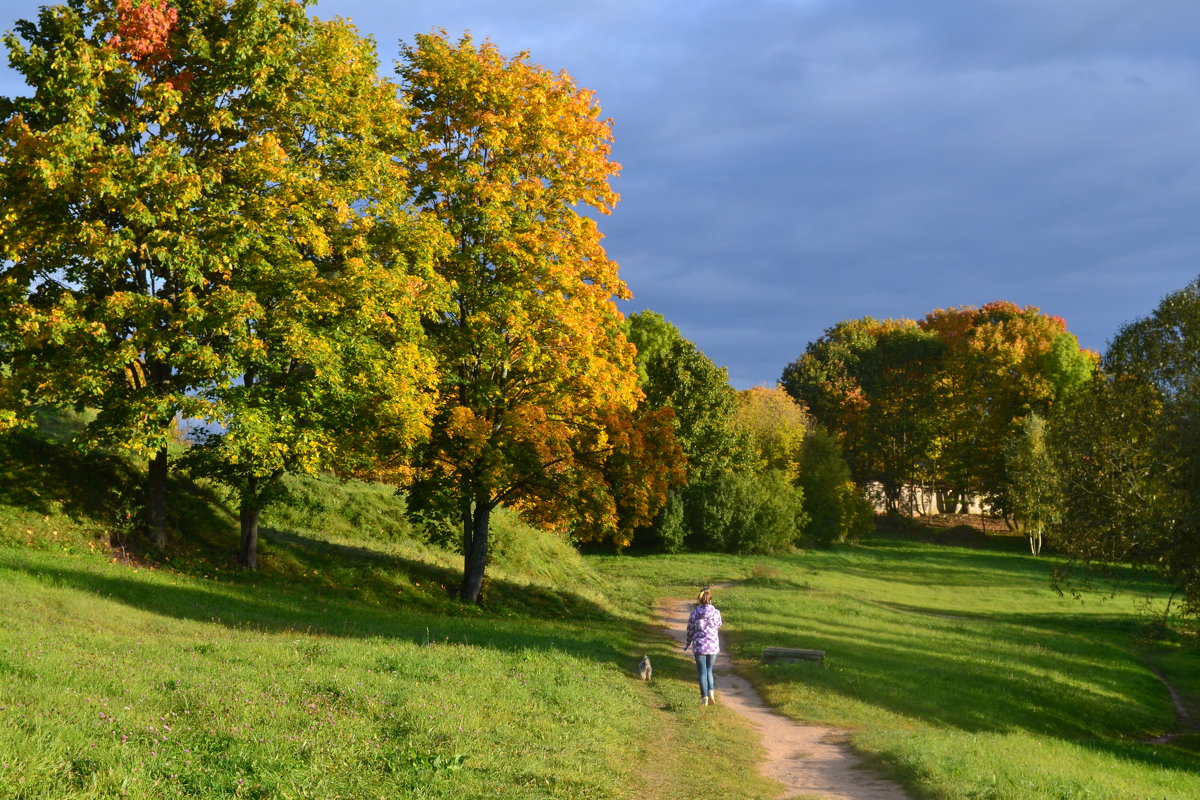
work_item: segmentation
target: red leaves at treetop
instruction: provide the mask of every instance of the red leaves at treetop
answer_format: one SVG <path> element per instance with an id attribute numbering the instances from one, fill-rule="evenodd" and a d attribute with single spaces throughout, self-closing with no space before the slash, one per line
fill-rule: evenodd
<path id="1" fill-rule="evenodd" d="M 110 47 L 128 56 L 136 62 L 144 61 L 150 66 L 166 59 L 170 52 L 166 42 L 178 19 L 178 12 L 164 0 L 117 0 L 116 13 L 118 19 L 117 32 L 109 38 L 108 43 Z"/>

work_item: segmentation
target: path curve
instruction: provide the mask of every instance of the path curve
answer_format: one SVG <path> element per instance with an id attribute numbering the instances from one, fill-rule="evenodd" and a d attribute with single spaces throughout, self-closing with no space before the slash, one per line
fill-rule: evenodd
<path id="1" fill-rule="evenodd" d="M 841 741 L 846 733 L 830 727 L 798 724 L 771 709 L 748 681 L 735 673 L 728 655 L 723 653 L 718 656 L 715 669 L 719 703 L 746 718 L 758 731 L 767 754 L 763 772 L 786 786 L 781 799 L 802 796 L 824 798 L 828 800 L 910 800 L 898 785 L 870 774 L 856 755 Z M 691 604 L 682 599 L 667 599 L 659 602 L 655 617 L 672 638 L 683 644 Z"/>
<path id="2" fill-rule="evenodd" d="M 1143 740 L 1149 744 L 1166 744 L 1184 736 L 1196 733 L 1200 728 L 1192 718 L 1188 708 L 1181 695 L 1169 681 L 1158 667 L 1152 664 L 1148 664 L 1149 668 L 1169 692 L 1176 714 L 1176 721 L 1174 729 L 1167 734 Z"/>

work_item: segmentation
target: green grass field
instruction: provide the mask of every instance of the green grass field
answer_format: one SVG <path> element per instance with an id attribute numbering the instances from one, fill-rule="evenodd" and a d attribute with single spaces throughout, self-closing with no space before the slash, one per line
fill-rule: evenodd
<path id="1" fill-rule="evenodd" d="M 795 719 L 845 727 L 856 750 L 911 789 L 915 797 L 943 800 L 1116 800 L 1200 797 L 1200 737 L 1193 732 L 1161 745 L 1145 741 L 1173 731 L 1177 717 L 1168 690 L 1151 667 L 1156 667 L 1195 708 L 1200 692 L 1200 655 L 1194 641 L 1152 640 L 1145 604 L 1163 600 L 1158 588 L 1127 575 L 1124 593 L 1061 597 L 1048 588 L 1051 561 L 1023 554 L 1020 541 L 994 537 L 985 550 L 943 546 L 901 539 L 877 539 L 858 546 L 772 559 L 736 559 L 699 556 L 617 559 L 598 565 L 604 571 L 653 582 L 672 582 L 682 591 L 698 583 L 739 582 L 718 594 L 734 655 L 771 703 Z M 757 659 L 764 645 L 826 650 L 826 663 L 760 666 Z"/>
<path id="2" fill-rule="evenodd" d="M 708 748 L 724 747 L 741 757 L 721 760 L 729 776 L 760 785 L 750 772 L 755 752 L 743 729 L 726 730 L 694 708 L 687 670 L 665 668 L 649 690 L 633 679 L 631 663 L 641 628 L 631 620 L 599 611 L 558 622 L 510 612 L 505 617 L 412 610 L 397 602 L 384 609 L 315 585 L 248 586 L 98 562 L 93 559 L 0 548 L 0 600 L 5 608 L 0 656 L 0 798 L 216 797 L 309 798 L 433 797 L 665 797 L 693 781 L 658 743 L 702 730 Z M 650 773 L 664 776 L 667 790 L 659 796 L 640 792 Z"/>
<path id="3" fill-rule="evenodd" d="M 1158 588 L 1129 576 L 1127 591 L 1114 597 L 1061 598 L 1047 587 L 1052 560 L 1027 556 L 1018 540 L 980 537 L 976 548 L 940 545 L 901 536 L 775 558 L 704 555 L 582 558 L 557 537 L 530 530 L 510 513 L 497 516 L 497 557 L 481 608 L 453 600 L 458 558 L 402 519 L 403 501 L 386 487 L 327 479 L 292 480 L 288 501 L 265 516 L 261 571 L 245 574 L 229 566 L 237 528 L 221 490 L 178 480 L 174 522 L 182 532 L 172 559 L 155 564 L 115 562 L 105 543 L 120 517 L 128 468 L 117 460 L 77 455 L 55 444 L 7 440 L 0 493 L 0 798 L 578 798 L 773 797 L 777 788 L 754 772 L 760 753 L 751 732 L 725 708 L 697 708 L 693 667 L 647 623 L 654 598 L 692 595 L 699 584 L 736 582 L 717 593 L 732 651 L 771 702 L 791 717 L 845 727 L 855 748 L 923 800 L 1149 800 L 1200 797 L 1200 737 L 1192 733 L 1158 745 L 1145 740 L 1174 731 L 1177 714 L 1156 669 L 1200 712 L 1200 655 L 1195 642 L 1149 626 L 1144 604 L 1162 602 Z M 766 644 L 824 649 L 826 664 L 759 667 L 757 655 Z M 644 686 L 632 673 L 642 652 L 654 658 L 656 681 Z"/>
<path id="4" fill-rule="evenodd" d="M 647 628 L 648 611 L 628 603 L 612 605 L 586 561 L 558 537 L 526 528 L 511 514 L 497 515 L 496 556 L 482 608 L 453 600 L 459 558 L 402 522 L 403 502 L 385 487 L 322 478 L 291 481 L 288 503 L 267 512 L 259 573 L 243 573 L 231 567 L 236 521 L 218 488 L 176 483 L 175 523 L 182 528 L 172 558 L 156 564 L 115 560 L 105 544 L 118 519 L 124 466 L 114 459 L 86 458 L 33 439 L 8 444 L 0 491 L 0 799 L 38 800 L 62 798 L 665 798 L 714 790 L 752 798 L 772 797 L 774 786 L 756 774 L 758 748 L 746 727 L 726 714 L 703 714 L 695 704 L 691 667 Z M 644 651 L 656 658 L 656 680 L 647 687 L 633 671 Z"/>

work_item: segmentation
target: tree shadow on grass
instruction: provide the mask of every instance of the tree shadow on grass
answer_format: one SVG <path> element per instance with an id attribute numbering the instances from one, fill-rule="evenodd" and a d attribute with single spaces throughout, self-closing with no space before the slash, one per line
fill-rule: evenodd
<path id="1" fill-rule="evenodd" d="M 1007 588 L 1017 585 L 1039 585 L 1053 592 L 1051 580 L 1055 569 L 1063 566 L 1062 560 L 1017 553 L 1003 553 L 994 551 L 952 550 L 941 552 L 919 551 L 906 558 L 905 550 L 882 551 L 868 563 L 838 563 L 837 571 L 848 576 L 952 588 Z M 1071 584 L 1062 588 L 1107 594 L 1124 589 L 1143 590 L 1166 598 L 1171 591 L 1145 570 L 1128 565 L 1114 564 L 1098 569 L 1086 570 L 1081 567 L 1076 569 Z M 871 554 L 867 551 L 859 556 L 866 558 Z"/>
<path id="2" fill-rule="evenodd" d="M 150 543 L 133 532 L 140 527 L 145 477 L 125 456 L 99 450 L 84 452 L 63 441 L 23 432 L 0 434 L 0 505 L 42 516 L 64 513 L 77 524 L 108 532 L 110 543 L 126 556 L 147 557 Z M 222 541 L 229 530 L 236 536 L 237 518 L 213 489 L 196 483 L 184 474 L 173 470 L 168 481 L 168 527 L 174 544 L 218 562 L 231 561 L 236 539 Z"/>
<path id="3" fill-rule="evenodd" d="M 41 515 L 65 512 L 76 518 L 85 518 L 102 523 L 112 523 L 117 510 L 122 507 L 124 494 L 133 483 L 134 478 L 126 462 L 116 456 L 100 453 L 83 453 L 65 445 L 49 441 L 27 433 L 11 433 L 0 437 L 0 461 L 4 466 L 0 471 L 0 504 L 20 508 Z"/>
<path id="4" fill-rule="evenodd" d="M 826 650 L 826 666 L 782 665 L 755 668 L 771 683 L 807 683 L 829 693 L 943 727 L 976 732 L 1029 732 L 1075 740 L 1135 740 L 1156 732 L 1172 718 L 1169 694 L 1132 650 L 1132 638 L 1139 621 L 1127 615 L 1077 617 L 1070 614 L 993 614 L 953 620 L 880 606 L 876 612 L 851 617 L 819 613 L 801 627 L 774 617 L 760 619 L 740 632 L 744 654 L 753 657 L 764 644 Z M 900 625 L 886 619 L 893 613 L 913 619 L 913 625 Z"/>
<path id="5" fill-rule="evenodd" d="M 269 528 L 262 532 L 269 554 L 263 559 L 268 562 L 274 557 L 285 558 L 304 570 L 335 570 L 348 588 L 348 594 L 359 601 L 395 604 L 397 600 L 397 576 L 405 576 L 408 595 L 402 598 L 405 608 L 419 607 L 435 612 L 469 615 L 515 615 L 541 619 L 552 617 L 603 622 L 614 618 L 610 611 L 592 600 L 572 592 L 553 589 L 536 584 L 487 577 L 479 605 L 464 605 L 457 598 L 462 575 L 461 569 L 388 553 L 367 546 L 338 543 L 292 531 Z M 266 574 L 240 573 L 242 579 L 269 580 L 273 578 L 268 570 Z M 422 591 L 413 591 L 413 586 L 419 586 Z"/>
<path id="6" fill-rule="evenodd" d="M 395 600 L 395 585 L 391 585 L 391 603 L 368 607 L 361 599 L 311 585 L 251 584 L 238 581 L 208 582 L 163 574 L 157 570 L 131 570 L 111 565 L 80 566 L 41 554 L 0 550 L 0 568 L 23 572 L 47 584 L 87 592 L 136 609 L 176 619 L 268 633 L 310 633 L 336 637 L 402 639 L 416 643 L 444 642 L 473 645 L 508 651 L 528 649 L 563 652 L 582 658 L 623 663 L 629 657 L 616 646 L 624 634 L 625 622 L 592 603 L 587 610 L 588 627 L 530 615 L 487 616 L 487 611 L 473 606 L 456 606 L 445 600 L 440 611 Z M 421 562 L 388 556 L 388 564 L 415 574 L 439 574 Z M 493 590 L 519 595 L 530 588 L 497 582 Z M 577 597 L 576 604 L 587 606 L 589 601 Z"/>
<path id="7" fill-rule="evenodd" d="M 937 728 L 978 733 L 1013 734 L 1025 733 L 1066 742 L 1083 749 L 1152 767 L 1197 773 L 1200 769 L 1200 761 L 1191 742 L 1177 740 L 1166 745 L 1152 745 L 1138 741 L 1144 730 L 1120 730 L 1121 717 L 1109 714 L 1103 729 L 1097 723 L 1096 710 L 1107 703 L 1111 694 L 1129 688 L 1113 669 L 1087 697 L 1068 680 L 1048 680 L 1001 662 L 969 665 L 938 657 L 923 663 L 912 663 L 922 653 L 893 645 L 872 645 L 856 648 L 854 636 L 839 640 L 828 639 L 819 643 L 838 661 L 854 665 L 847 671 L 854 676 L 830 676 L 828 667 L 806 664 L 754 667 L 768 682 L 799 682 L 816 686 L 821 694 L 839 695 L 849 700 L 881 707 Z M 1064 696 L 1077 698 L 1079 706 L 1062 700 Z"/>
<path id="8" fill-rule="evenodd" d="M 1186 773 L 1193 777 L 1200 773 L 1200 736 L 1160 745 L 1141 742 L 1127 742 L 1093 738 L 1071 740 L 1074 744 L 1084 749 L 1112 758 L 1117 761 L 1136 762 L 1158 769 Z"/>

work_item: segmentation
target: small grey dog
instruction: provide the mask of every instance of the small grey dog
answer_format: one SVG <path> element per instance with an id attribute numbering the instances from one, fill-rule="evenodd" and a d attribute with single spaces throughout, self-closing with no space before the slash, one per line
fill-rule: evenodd
<path id="1" fill-rule="evenodd" d="M 640 662 L 639 671 L 640 676 L 643 681 L 647 681 L 651 680 L 652 674 L 652 666 L 648 655 L 643 655 L 643 656 Z"/>

